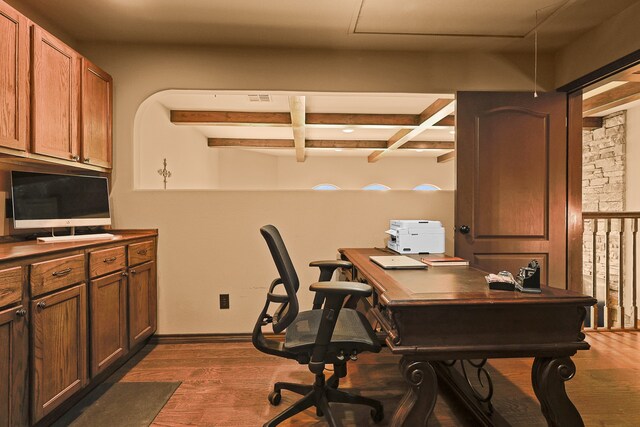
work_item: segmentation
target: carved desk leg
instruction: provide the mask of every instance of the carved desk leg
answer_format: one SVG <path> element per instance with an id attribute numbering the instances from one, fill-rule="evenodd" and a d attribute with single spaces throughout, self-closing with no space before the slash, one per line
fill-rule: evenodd
<path id="1" fill-rule="evenodd" d="M 400 369 L 403 376 L 409 385 L 409 389 L 401 401 L 398 408 L 395 413 L 391 422 L 391 427 L 410 426 L 426 426 L 429 417 L 433 411 L 436 401 L 438 391 L 436 374 L 430 363 L 426 361 L 411 361 L 407 356 L 403 356 L 400 362 Z"/>
<path id="2" fill-rule="evenodd" d="M 577 369 L 569 357 L 562 357 L 560 358 L 535 358 L 532 369 L 532 383 L 534 391 L 541 405 L 541 410 L 547 421 L 548 425 L 553 427 L 568 426 L 585 426 L 578 411 L 567 395 L 564 382 L 573 378 Z"/>

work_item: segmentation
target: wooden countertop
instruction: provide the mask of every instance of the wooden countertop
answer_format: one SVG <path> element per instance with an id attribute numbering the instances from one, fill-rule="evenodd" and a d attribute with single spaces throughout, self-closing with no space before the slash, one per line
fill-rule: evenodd
<path id="1" fill-rule="evenodd" d="M 52 254 L 59 252 L 79 249 L 83 249 L 121 242 L 123 243 L 134 240 L 144 238 L 156 237 L 158 234 L 157 230 L 110 230 L 104 231 L 116 235 L 112 240 L 91 240 L 51 243 L 39 243 L 35 240 L 0 243 L 0 262 L 17 260 L 23 258 Z"/>

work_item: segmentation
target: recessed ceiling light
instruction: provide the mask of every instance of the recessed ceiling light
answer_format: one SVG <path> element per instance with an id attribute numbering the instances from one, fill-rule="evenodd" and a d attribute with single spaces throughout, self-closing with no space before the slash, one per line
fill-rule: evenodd
<path id="1" fill-rule="evenodd" d="M 418 149 L 415 151 L 419 152 L 423 152 L 425 150 L 423 149 Z"/>
<path id="2" fill-rule="evenodd" d="M 352 128 L 346 128 L 342 129 L 342 132 L 347 133 L 353 133 L 354 131 L 354 129 Z"/>
<path id="3" fill-rule="evenodd" d="M 455 135 L 455 130 L 452 130 L 448 132 L 452 135 Z"/>
<path id="4" fill-rule="evenodd" d="M 342 148 L 336 148 L 334 149 L 337 153 L 338 152 L 342 151 Z"/>

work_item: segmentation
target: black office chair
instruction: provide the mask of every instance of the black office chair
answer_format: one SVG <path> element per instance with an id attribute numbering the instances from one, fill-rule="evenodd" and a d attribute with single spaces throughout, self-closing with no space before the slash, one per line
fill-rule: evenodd
<path id="1" fill-rule="evenodd" d="M 382 405 L 379 401 L 338 390 L 339 379 L 347 375 L 346 365 L 348 361 L 357 359 L 357 354 L 363 351 L 380 352 L 380 346 L 374 332 L 365 317 L 355 310 L 343 307 L 344 300 L 349 296 L 362 297 L 370 295 L 373 289 L 368 285 L 356 282 L 321 281 L 311 285 L 310 289 L 320 296 L 314 299 L 314 310 L 299 312 L 297 294 L 299 280 L 284 243 L 277 229 L 270 224 L 259 229 L 266 241 L 280 276 L 271 283 L 266 302 L 253 330 L 252 339 L 254 346 L 264 353 L 295 360 L 301 364 L 307 364 L 316 381 L 311 385 L 277 382 L 268 398 L 270 403 L 275 406 L 281 402 L 281 390 L 288 390 L 304 396 L 294 404 L 266 423 L 265 427 L 274 426 L 314 405 L 317 416 L 324 416 L 330 426 L 340 425 L 331 412 L 329 402 L 357 404 L 372 406 L 371 416 L 376 423 L 384 418 Z M 286 331 L 284 342 L 268 339 L 263 334 L 262 327 L 270 323 L 275 334 Z M 321 277 L 326 279 L 332 277 L 327 272 L 346 264 L 340 264 L 332 269 L 331 262 L 324 261 L 325 273 Z M 324 369 L 327 364 L 333 365 L 333 375 L 325 381 Z M 268 314 L 271 302 L 280 304 L 272 315 Z M 279 284 L 284 288 L 285 294 L 274 293 Z M 323 308 L 315 307 L 322 304 L 325 299 Z"/>

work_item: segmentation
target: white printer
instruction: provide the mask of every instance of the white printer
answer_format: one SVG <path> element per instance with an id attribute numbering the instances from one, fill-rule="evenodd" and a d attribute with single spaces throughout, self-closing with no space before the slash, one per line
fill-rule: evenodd
<path id="1" fill-rule="evenodd" d="M 435 253 L 445 253 L 445 231 L 440 221 L 424 220 L 390 220 L 390 229 L 385 232 L 390 236 L 387 243 L 387 247 L 399 253 L 410 254 Z"/>

